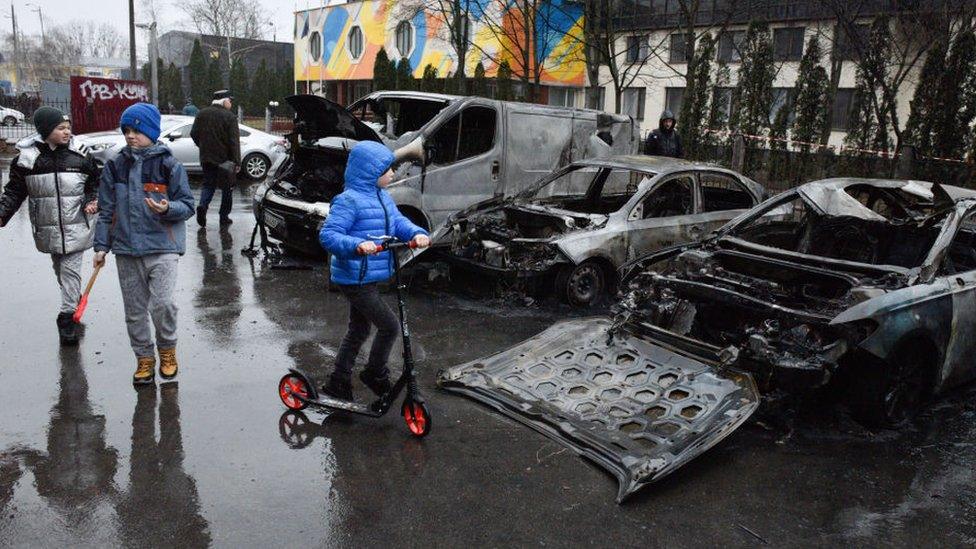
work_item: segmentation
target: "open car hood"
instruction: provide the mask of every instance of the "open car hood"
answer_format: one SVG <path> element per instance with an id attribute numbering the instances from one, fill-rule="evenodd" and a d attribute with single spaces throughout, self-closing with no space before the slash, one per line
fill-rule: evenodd
<path id="1" fill-rule="evenodd" d="M 362 141 L 367 140 L 371 141 L 382 142 L 378 134 L 355 117 L 346 109 L 340 105 L 325 98 L 315 95 L 304 94 L 291 96 L 284 98 L 296 113 L 296 121 L 303 137 L 308 140 L 316 140 L 327 137 L 342 137 Z"/>
<path id="2" fill-rule="evenodd" d="M 737 429 L 758 407 L 760 396 L 750 375 L 732 370 L 721 371 L 706 361 L 681 352 L 662 341 L 622 329 L 608 339 L 609 318 L 590 318 L 562 322 L 504 352 L 444 370 L 438 377 L 439 386 L 477 400 L 563 444 L 609 470 L 619 480 L 618 503 L 642 487 L 660 479 L 709 449 Z"/>

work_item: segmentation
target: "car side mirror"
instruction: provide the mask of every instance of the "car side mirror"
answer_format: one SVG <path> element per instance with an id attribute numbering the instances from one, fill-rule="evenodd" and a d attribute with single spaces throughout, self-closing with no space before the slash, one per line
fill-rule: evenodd
<path id="1" fill-rule="evenodd" d="M 168 137 L 169 141 L 174 141 L 183 137 L 182 132 L 173 132 L 169 134 L 168 133 L 167 139 Z"/>

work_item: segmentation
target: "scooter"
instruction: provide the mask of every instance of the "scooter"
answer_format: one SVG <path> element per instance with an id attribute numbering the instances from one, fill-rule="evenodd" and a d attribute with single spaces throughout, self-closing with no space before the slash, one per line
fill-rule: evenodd
<path id="1" fill-rule="evenodd" d="M 388 250 L 393 254 L 395 282 L 403 349 L 403 369 L 400 376 L 388 392 L 369 404 L 341 400 L 319 394 L 309 375 L 297 368 L 289 368 L 289 373 L 284 375 L 279 382 L 279 395 L 284 405 L 291 410 L 299 411 L 311 406 L 337 411 L 344 411 L 376 418 L 386 414 L 402 391 L 406 388 L 406 394 L 401 407 L 401 413 L 411 434 L 416 437 L 425 437 L 431 430 L 431 417 L 424 399 L 419 390 L 414 372 L 414 361 L 411 348 L 409 329 L 406 318 L 406 310 L 403 295 L 404 286 L 401 282 L 400 273 L 400 262 L 395 250 L 406 248 L 417 248 L 413 241 L 405 242 L 399 241 L 393 237 L 385 236 L 374 239 L 380 241 L 376 253 Z"/>

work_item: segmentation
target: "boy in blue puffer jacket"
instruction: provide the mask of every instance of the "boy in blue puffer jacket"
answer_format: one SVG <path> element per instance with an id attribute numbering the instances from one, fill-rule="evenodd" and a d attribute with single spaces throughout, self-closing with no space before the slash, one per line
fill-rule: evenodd
<path id="1" fill-rule="evenodd" d="M 351 148 L 345 172 L 345 190 L 334 199 L 326 222 L 320 232 L 320 244 L 331 254 L 330 269 L 332 282 L 350 302 L 348 329 L 339 348 L 334 370 L 322 392 L 342 400 L 353 400 L 350 381 L 353 364 L 373 325 L 377 326 L 377 333 L 372 344 L 366 368 L 360 375 L 361 381 L 379 396 L 391 389 L 387 361 L 399 331 L 399 323 L 396 315 L 380 296 L 376 283 L 388 280 L 393 275 L 391 251 L 376 253 L 377 246 L 369 236 L 390 235 L 404 241 L 413 240 L 417 247 L 426 247 L 430 243 L 428 233 L 401 214 L 390 196 L 384 189 L 393 179 L 392 165 L 395 157 L 390 150 L 380 143 L 364 141 Z"/>
<path id="2" fill-rule="evenodd" d="M 177 308 L 174 297 L 179 256 L 185 252 L 185 220 L 194 214 L 194 201 L 185 171 L 166 146 L 156 142 L 160 133 L 160 113 L 153 104 L 137 103 L 125 109 L 119 123 L 128 145 L 114 158 L 104 165 L 98 195 L 100 220 L 96 226 L 94 243 L 96 268 L 102 265 L 109 250 L 115 254 L 130 344 L 137 358 L 137 367 L 132 382 L 137 385 L 154 383 L 155 374 L 154 344 L 150 327 L 150 317 L 154 326 L 160 362 L 159 369 L 164 380 L 177 376 L 176 344 Z"/>

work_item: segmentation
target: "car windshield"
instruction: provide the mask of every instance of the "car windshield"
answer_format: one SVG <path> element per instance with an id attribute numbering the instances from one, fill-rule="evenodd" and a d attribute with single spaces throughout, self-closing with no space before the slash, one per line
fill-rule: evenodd
<path id="1" fill-rule="evenodd" d="M 391 139 L 396 139 L 405 133 L 418 130 L 424 126 L 450 103 L 445 99 L 435 99 L 392 97 L 381 97 L 379 98 L 365 98 L 353 104 L 348 110 L 358 119 L 376 131 Z"/>
<path id="2" fill-rule="evenodd" d="M 853 187 L 844 190 L 858 203 L 865 206 L 864 211 L 852 210 L 842 214 L 823 214 L 815 204 L 795 190 L 746 214 L 746 221 L 730 230 L 728 235 L 753 243 L 797 253 L 872 265 L 887 265 L 910 269 L 920 266 L 928 255 L 950 210 L 943 210 L 939 213 L 917 217 L 917 213 L 925 209 L 921 203 L 910 204 L 918 209 L 911 212 L 896 200 L 864 200 L 865 189 Z"/>
<path id="3" fill-rule="evenodd" d="M 529 202 L 555 206 L 561 209 L 582 213 L 591 213 L 606 214 L 619 210 L 637 191 L 645 188 L 656 174 L 650 172 L 628 169 L 581 165 L 570 166 L 568 171 L 542 184 L 536 189 L 528 191 L 521 196 Z"/>
<path id="4" fill-rule="evenodd" d="M 163 117 L 161 120 L 161 132 L 165 132 L 182 124 L 188 123 L 186 118 L 173 118 Z"/>

